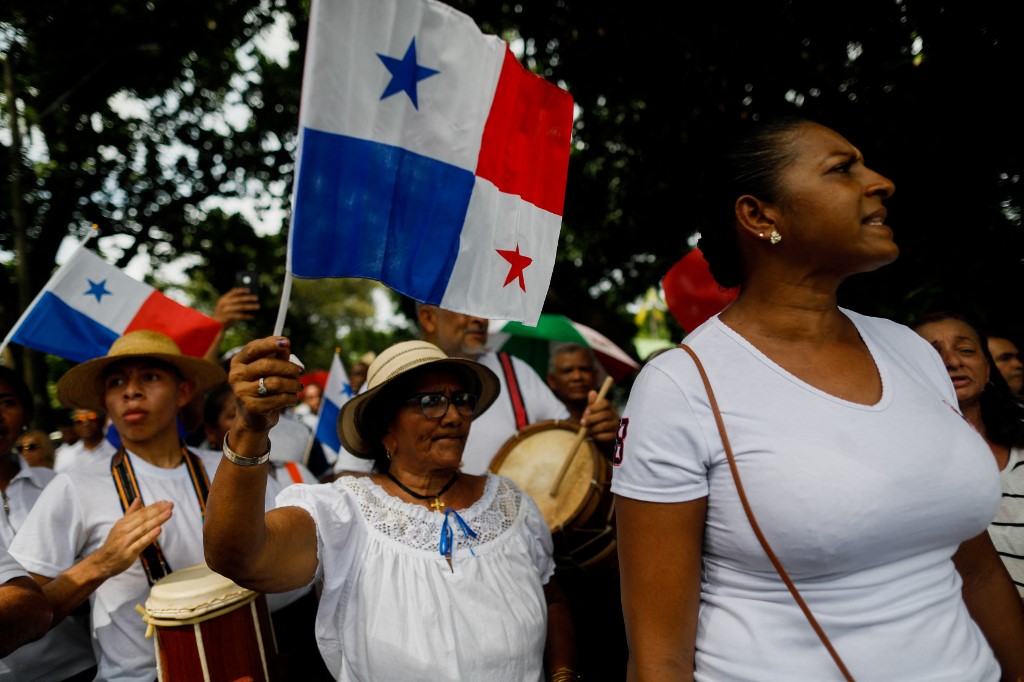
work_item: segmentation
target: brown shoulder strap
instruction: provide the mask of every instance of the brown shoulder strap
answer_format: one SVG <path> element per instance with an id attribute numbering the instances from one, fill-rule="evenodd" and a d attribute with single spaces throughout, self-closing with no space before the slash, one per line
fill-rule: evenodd
<path id="1" fill-rule="evenodd" d="M 818 623 L 761 531 L 745 493 L 719 408 L 707 375 L 696 353 L 684 343 L 678 345 L 692 357 L 704 384 L 721 438 L 730 469 L 740 501 L 754 533 L 770 561 L 792 595 L 808 621 L 847 681 L 853 682 L 853 678 L 822 628 Z"/>

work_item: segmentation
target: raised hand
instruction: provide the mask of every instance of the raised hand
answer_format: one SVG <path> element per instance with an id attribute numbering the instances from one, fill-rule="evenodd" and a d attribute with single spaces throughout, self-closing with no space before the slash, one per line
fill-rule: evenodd
<path id="1" fill-rule="evenodd" d="M 257 296 L 248 289 L 242 288 L 233 288 L 221 296 L 217 301 L 212 317 L 219 322 L 226 328 L 232 326 L 235 322 L 254 319 L 253 313 L 260 309 Z"/>
<path id="2" fill-rule="evenodd" d="M 303 390 L 299 378 L 304 370 L 301 366 L 290 361 L 291 352 L 289 339 L 282 337 L 267 337 L 250 342 L 232 358 L 228 379 L 237 400 L 238 407 L 233 430 L 243 429 L 253 432 L 268 432 L 278 421 L 281 411 L 298 403 L 298 394 Z"/>
<path id="3" fill-rule="evenodd" d="M 582 424 L 588 426 L 588 435 L 595 441 L 602 444 L 614 441 L 619 423 L 619 416 L 612 404 L 607 398 L 598 398 L 598 391 L 591 390 L 588 396 L 588 405 L 582 416 Z"/>

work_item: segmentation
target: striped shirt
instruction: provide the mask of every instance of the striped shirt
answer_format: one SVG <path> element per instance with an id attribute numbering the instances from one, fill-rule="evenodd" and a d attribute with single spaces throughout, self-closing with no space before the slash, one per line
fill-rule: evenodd
<path id="1" fill-rule="evenodd" d="M 1002 497 L 998 512 L 993 522 L 989 527 L 989 532 L 996 549 L 1009 572 L 1020 594 L 1024 599 L 1024 448 L 1011 448 L 1007 466 L 1001 471 L 1002 489 Z"/>

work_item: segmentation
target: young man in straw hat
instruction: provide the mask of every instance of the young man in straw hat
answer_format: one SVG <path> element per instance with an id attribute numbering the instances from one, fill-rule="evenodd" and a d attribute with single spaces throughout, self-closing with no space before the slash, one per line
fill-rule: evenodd
<path id="1" fill-rule="evenodd" d="M 104 458 L 57 476 L 45 490 L 11 545 L 11 553 L 43 587 L 58 623 L 87 598 L 92 599 L 92 629 L 98 664 L 97 679 L 153 682 L 156 672 L 153 642 L 144 639 L 145 626 L 134 606 L 145 603 L 151 583 L 172 570 L 203 562 L 202 526 L 207 489 L 219 462 L 219 452 L 186 450 L 179 436 L 177 413 L 196 396 L 226 379 L 224 371 L 211 362 L 183 355 L 172 340 L 156 332 L 141 330 L 124 335 L 113 344 L 107 356 L 82 363 L 65 374 L 58 384 L 58 398 L 69 407 L 106 411 L 123 444 L 112 458 Z"/>

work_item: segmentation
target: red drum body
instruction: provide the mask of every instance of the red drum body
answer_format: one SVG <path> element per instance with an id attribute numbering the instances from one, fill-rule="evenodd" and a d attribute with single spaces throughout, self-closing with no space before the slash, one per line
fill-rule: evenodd
<path id="1" fill-rule="evenodd" d="M 513 481 L 534 500 L 552 531 L 556 562 L 560 568 L 572 567 L 587 570 L 617 568 L 613 497 L 610 492 L 611 466 L 597 451 L 589 440 L 583 441 L 556 494 L 552 497 L 550 490 L 570 452 L 580 427 L 571 421 L 547 420 L 526 427 L 506 442 L 492 461 L 490 470 Z"/>
<path id="2" fill-rule="evenodd" d="M 276 644 L 265 596 L 243 588 L 214 572 L 203 563 L 175 571 L 154 584 L 146 603 L 144 619 L 153 632 L 159 682 L 197 681 L 208 682 L 233 682 L 244 680 L 255 682 L 273 682 L 276 662 Z"/>

